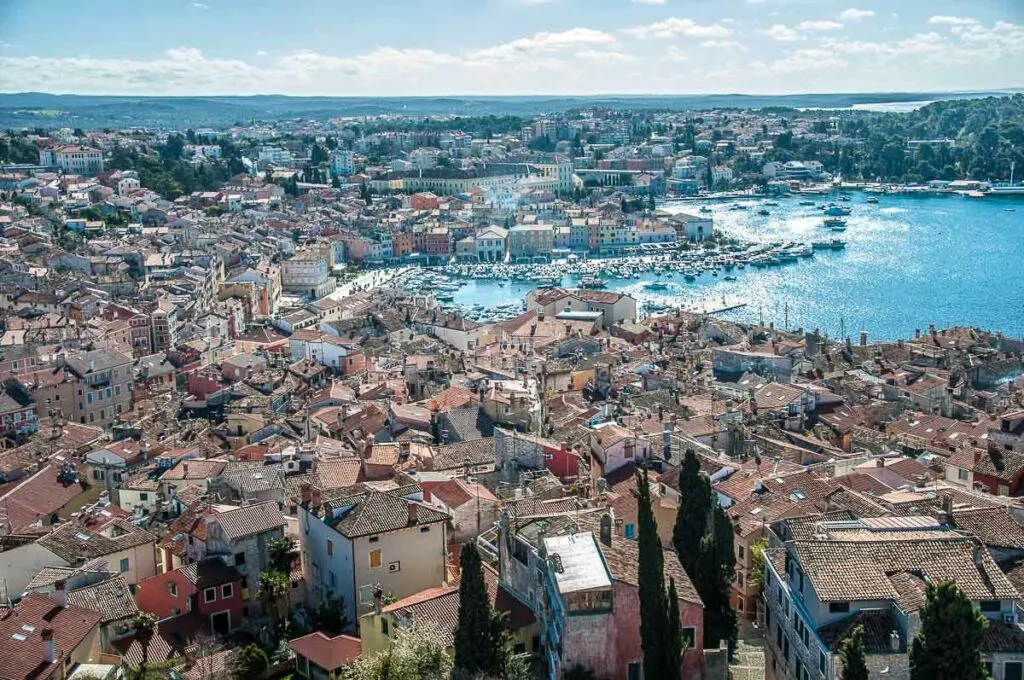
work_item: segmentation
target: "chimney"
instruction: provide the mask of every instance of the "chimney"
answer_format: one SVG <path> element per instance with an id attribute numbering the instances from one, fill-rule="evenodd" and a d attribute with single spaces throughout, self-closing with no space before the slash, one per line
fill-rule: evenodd
<path id="1" fill-rule="evenodd" d="M 875 464 L 876 468 L 881 468 L 885 467 L 885 459 L 880 457 L 875 460 Z"/>
<path id="2" fill-rule="evenodd" d="M 408 520 L 408 524 L 418 524 L 418 504 L 410 500 L 407 504 Z"/>
<path id="3" fill-rule="evenodd" d="M 867 331 L 861 330 L 859 336 L 859 343 L 861 347 L 866 347 L 868 343 L 868 335 Z"/>
<path id="4" fill-rule="evenodd" d="M 920 339 L 921 333 L 920 329 L 915 329 L 914 338 L 916 339 Z"/>
<path id="5" fill-rule="evenodd" d="M 942 506 L 944 517 L 944 522 L 947 524 L 953 524 L 953 499 L 952 495 L 947 495 L 943 497 Z"/>
<path id="6" fill-rule="evenodd" d="M 975 541 L 973 544 L 973 560 L 975 567 L 980 570 L 984 568 L 984 562 L 982 554 L 982 549 L 981 544 Z"/>
<path id="7" fill-rule="evenodd" d="M 901 645 L 901 639 L 898 630 L 892 630 L 890 634 L 890 651 L 893 653 L 899 653 Z"/>
<path id="8" fill-rule="evenodd" d="M 43 643 L 43 650 L 45 662 L 52 664 L 57 662 L 57 657 L 54 636 L 54 630 L 47 628 L 41 631 L 41 636 Z"/>
<path id="9" fill-rule="evenodd" d="M 183 477 L 186 478 L 188 477 L 189 467 L 189 465 L 187 461 L 183 461 L 182 466 Z"/>
<path id="10" fill-rule="evenodd" d="M 613 518 L 610 513 L 605 513 L 601 516 L 600 525 L 600 539 L 601 543 L 608 547 L 612 547 L 613 535 Z"/>
<path id="11" fill-rule="evenodd" d="M 300 496 L 302 505 L 308 508 L 311 502 L 312 498 L 313 489 L 311 484 L 305 483 L 300 486 Z"/>
<path id="12" fill-rule="evenodd" d="M 55 598 L 62 609 L 67 607 L 68 602 L 67 599 L 67 585 L 65 580 L 60 580 L 55 583 L 56 595 L 55 593 Z"/>

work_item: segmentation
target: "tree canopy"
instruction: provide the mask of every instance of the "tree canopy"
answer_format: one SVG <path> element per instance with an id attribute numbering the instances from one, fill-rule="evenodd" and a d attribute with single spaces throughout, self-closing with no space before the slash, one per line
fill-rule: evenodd
<path id="1" fill-rule="evenodd" d="M 920 611 L 921 627 L 913 641 L 910 652 L 911 680 L 984 680 L 988 677 L 981 659 L 981 652 L 988 626 L 988 622 L 954 582 L 944 582 L 937 585 L 929 584 L 927 591 L 925 604 Z"/>

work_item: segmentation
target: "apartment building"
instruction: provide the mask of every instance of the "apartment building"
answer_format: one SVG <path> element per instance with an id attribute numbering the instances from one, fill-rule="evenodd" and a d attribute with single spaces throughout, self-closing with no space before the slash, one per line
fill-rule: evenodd
<path id="1" fill-rule="evenodd" d="M 107 427 L 113 424 L 121 413 L 131 409 L 134 374 L 131 359 L 113 349 L 100 349 L 77 354 L 66 360 L 67 369 L 80 381 L 75 390 L 74 408 L 71 413 L 65 412 L 65 417 L 76 419 L 79 423 Z"/>

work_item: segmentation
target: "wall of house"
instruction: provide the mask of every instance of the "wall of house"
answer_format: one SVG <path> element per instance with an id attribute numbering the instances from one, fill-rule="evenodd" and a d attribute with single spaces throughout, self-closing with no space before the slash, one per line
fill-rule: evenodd
<path id="1" fill-rule="evenodd" d="M 136 597 L 137 604 L 140 609 L 154 614 L 160 620 L 180 615 L 190 611 L 189 597 L 193 590 L 192 585 L 181 571 L 171 571 L 139 582 Z M 177 590 L 173 594 L 168 584 L 173 584 Z"/>
<path id="2" fill-rule="evenodd" d="M 154 490 L 142 491 L 131 489 L 122 488 L 117 490 L 118 506 L 128 512 L 132 512 L 136 506 L 143 506 L 149 514 L 156 513 L 158 505 L 158 493 Z"/>
<path id="3" fill-rule="evenodd" d="M 643 657 L 640 636 L 640 606 L 638 588 L 632 585 L 615 582 L 613 586 L 613 612 L 609 615 L 589 615 L 567 616 L 563 619 L 562 651 L 562 667 L 567 669 L 579 664 L 592 670 L 597 677 L 618 678 L 629 678 L 629 663 L 642 663 Z M 695 628 L 695 649 L 684 654 L 683 665 L 683 677 L 696 677 L 701 666 L 703 642 L 703 609 L 692 604 L 679 601 L 681 624 L 684 628 Z"/>
<path id="4" fill-rule="evenodd" d="M 445 581 L 446 530 L 443 522 L 428 525 L 416 526 L 380 535 L 377 541 L 372 542 L 373 537 L 364 537 L 353 540 L 353 554 L 355 587 L 357 594 L 360 586 L 380 583 L 384 591 L 400 599 L 429 588 L 441 586 Z M 370 567 L 369 556 L 372 550 L 381 550 L 382 559 L 381 566 L 375 569 Z"/>
<path id="5" fill-rule="evenodd" d="M 244 602 L 242 596 L 243 582 L 239 581 L 231 584 L 223 584 L 212 587 L 216 590 L 214 600 L 207 603 L 205 589 L 198 590 L 196 612 L 202 619 L 204 623 L 212 628 L 211 615 L 228 610 L 230 617 L 230 626 L 232 630 L 242 625 L 243 621 L 243 612 Z M 229 595 L 225 596 L 225 585 L 229 585 Z"/>
<path id="6" fill-rule="evenodd" d="M 353 574 L 351 542 L 306 509 L 299 507 L 300 541 L 304 579 L 306 583 L 308 605 L 314 606 L 332 590 L 344 599 L 345 610 L 349 621 L 354 622 L 358 620 L 357 606 L 358 602 Z M 328 555 L 327 548 L 328 538 L 333 543 L 332 555 Z M 333 572 L 335 585 L 331 587 L 330 576 Z"/>
<path id="7" fill-rule="evenodd" d="M 20 598 L 26 587 L 42 568 L 49 566 L 69 566 L 69 563 L 42 546 L 35 543 L 28 543 L 0 553 L 0 572 L 5 583 L 8 595 L 13 599 Z"/>

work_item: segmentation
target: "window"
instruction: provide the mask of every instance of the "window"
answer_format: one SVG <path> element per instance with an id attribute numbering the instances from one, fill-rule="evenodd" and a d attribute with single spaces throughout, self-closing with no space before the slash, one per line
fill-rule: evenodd
<path id="1" fill-rule="evenodd" d="M 240 566 L 246 564 L 246 557 L 245 552 L 238 552 L 240 553 L 235 553 L 234 558 L 234 562 L 235 566 Z"/>
<path id="2" fill-rule="evenodd" d="M 381 568 L 382 564 L 382 550 L 374 550 L 369 553 L 369 565 L 371 569 Z"/>
<path id="3" fill-rule="evenodd" d="M 631 662 L 628 667 L 628 680 L 643 680 L 643 667 L 641 662 Z"/>
<path id="4" fill-rule="evenodd" d="M 824 651 L 819 650 L 819 662 L 818 664 L 820 673 L 824 675 L 826 672 L 826 666 L 827 660 L 826 655 Z"/>
<path id="5" fill-rule="evenodd" d="M 381 617 L 381 631 L 382 635 L 387 636 L 389 635 L 389 620 L 385 617 Z"/>
<path id="6" fill-rule="evenodd" d="M 379 542 L 379 536 L 373 536 L 368 539 L 369 544 L 370 543 L 375 543 Z"/>
<path id="7" fill-rule="evenodd" d="M 964 481 L 968 480 L 968 476 L 969 476 L 968 470 L 960 468 L 959 470 L 958 468 L 958 476 L 959 480 L 964 480 Z"/>
<path id="8" fill-rule="evenodd" d="M 743 573 L 738 571 L 736 574 L 737 579 L 737 583 L 740 588 L 743 588 L 744 584 L 744 578 Z"/>
<path id="9" fill-rule="evenodd" d="M 1024 664 L 1018 660 L 1013 662 L 1006 662 L 1004 665 L 1003 680 L 1024 680 Z"/>
<path id="10" fill-rule="evenodd" d="M 328 556 L 333 556 L 333 542 L 331 539 L 327 539 L 326 545 L 327 553 Z"/>
<path id="11" fill-rule="evenodd" d="M 233 597 L 233 584 L 228 583 L 221 586 L 221 596 L 226 599 Z"/>
<path id="12" fill-rule="evenodd" d="M 630 523 L 625 526 L 624 534 L 626 538 L 633 538 L 635 534 L 635 528 L 634 524 Z"/>
<path id="13" fill-rule="evenodd" d="M 829 602 L 829 613 L 849 613 L 849 602 Z"/>
<path id="14" fill-rule="evenodd" d="M 991 613 L 999 612 L 1001 608 L 1000 605 L 1000 601 L 996 600 L 984 600 L 979 603 L 979 607 L 982 612 Z"/>
<path id="15" fill-rule="evenodd" d="M 426 533 L 430 532 L 430 527 L 428 526 L 424 526 L 420 528 L 420 532 L 422 533 Z"/>
<path id="16" fill-rule="evenodd" d="M 168 588 L 169 592 L 172 597 L 178 597 L 178 592 L 177 585 L 172 582 L 168 582 Z"/>
<path id="17" fill-rule="evenodd" d="M 211 587 L 204 590 L 204 602 L 209 603 L 216 601 L 216 588 Z"/>
<path id="18" fill-rule="evenodd" d="M 745 551 L 743 546 L 741 546 L 743 545 L 737 546 L 737 559 L 740 561 L 744 560 Z"/>
<path id="19" fill-rule="evenodd" d="M 115 396 L 120 396 L 121 390 L 121 386 L 117 385 L 114 390 Z"/>
<path id="20" fill-rule="evenodd" d="M 148 501 L 148 493 L 142 492 L 144 493 L 140 493 L 140 501 Z"/>
<path id="21" fill-rule="evenodd" d="M 120 560 L 119 568 L 121 573 L 128 572 L 130 567 L 128 557 Z"/>
<path id="22" fill-rule="evenodd" d="M 329 585 L 333 590 L 336 586 L 336 577 L 334 571 L 329 571 L 328 575 Z"/>

